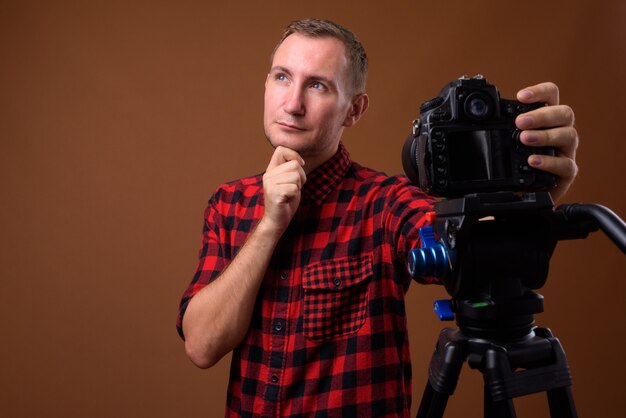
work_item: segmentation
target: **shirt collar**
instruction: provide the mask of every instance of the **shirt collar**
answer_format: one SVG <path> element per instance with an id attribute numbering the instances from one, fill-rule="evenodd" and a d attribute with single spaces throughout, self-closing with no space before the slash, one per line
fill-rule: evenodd
<path id="1" fill-rule="evenodd" d="M 335 155 L 307 175 L 307 180 L 303 188 L 304 195 L 309 197 L 316 204 L 321 205 L 325 199 L 339 184 L 343 179 L 348 171 L 352 163 L 348 152 L 343 144 L 339 143 L 338 149 Z"/>

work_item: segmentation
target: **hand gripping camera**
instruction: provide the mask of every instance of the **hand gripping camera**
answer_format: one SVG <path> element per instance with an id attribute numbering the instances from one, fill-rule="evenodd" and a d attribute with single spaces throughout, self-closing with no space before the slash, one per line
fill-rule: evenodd
<path id="1" fill-rule="evenodd" d="M 439 96 L 422 104 L 420 117 L 413 124 L 413 131 L 404 144 L 402 155 L 405 172 L 412 182 L 431 194 L 445 197 L 435 203 L 430 225 L 420 228 L 421 247 L 408 252 L 407 269 L 415 279 L 437 277 L 452 298 L 435 302 L 435 311 L 442 320 L 456 320 L 457 329 L 447 327 L 441 331 L 430 363 L 428 382 L 417 414 L 417 418 L 442 418 L 449 395 L 454 392 L 463 362 L 482 372 L 484 379 L 484 418 L 511 418 L 516 417 L 513 398 L 546 391 L 551 417 L 576 418 L 577 414 L 571 390 L 572 380 L 564 350 L 549 329 L 536 326 L 534 316 L 544 311 L 543 296 L 535 292 L 547 279 L 550 259 L 558 241 L 583 238 L 601 228 L 626 255 L 626 223 L 606 207 L 594 204 L 562 205 L 555 209 L 550 194 L 546 191 L 555 185 L 555 176 L 529 167 L 526 162 L 530 154 L 555 155 L 552 148 L 528 147 L 520 143 L 514 120 L 519 114 L 539 108 L 542 104 L 523 104 L 517 101 L 500 99 L 498 91 L 480 75 L 471 79 L 463 77 L 446 85 Z"/>
<path id="2" fill-rule="evenodd" d="M 518 101 L 501 99 L 498 90 L 480 74 L 472 78 L 462 77 L 446 85 L 441 91 L 439 96 L 423 103 L 420 108 L 420 117 L 413 122 L 413 130 L 404 143 L 402 157 L 404 171 L 413 183 L 432 195 L 447 197 L 459 197 L 469 193 L 501 191 L 534 191 L 550 189 L 556 185 L 555 175 L 531 168 L 526 162 L 531 154 L 554 155 L 554 149 L 549 147 L 528 147 L 519 141 L 520 132 L 515 125 L 515 118 L 520 114 L 542 107 L 541 103 L 525 104 Z"/>

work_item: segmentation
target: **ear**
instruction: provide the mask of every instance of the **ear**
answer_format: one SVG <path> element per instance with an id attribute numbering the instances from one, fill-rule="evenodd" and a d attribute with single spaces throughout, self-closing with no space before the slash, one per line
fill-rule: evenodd
<path id="1" fill-rule="evenodd" d="M 369 105 L 369 98 L 366 93 L 362 93 L 357 95 L 352 99 L 352 103 L 347 114 L 343 124 L 344 127 L 350 127 L 356 124 L 361 117 L 365 112 Z"/>

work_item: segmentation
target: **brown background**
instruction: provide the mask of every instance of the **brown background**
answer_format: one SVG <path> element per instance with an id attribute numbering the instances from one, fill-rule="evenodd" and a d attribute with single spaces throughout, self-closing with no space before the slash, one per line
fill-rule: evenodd
<path id="1" fill-rule="evenodd" d="M 207 372 L 194 368 L 185 356 L 174 327 L 178 301 L 195 268 L 204 204 L 218 183 L 264 170 L 271 152 L 262 133 L 262 95 L 269 54 L 285 25 L 293 19 L 314 16 L 338 20 L 359 34 L 370 56 L 370 109 L 360 123 L 343 137 L 355 160 L 393 174 L 401 172 L 400 147 L 421 102 L 434 96 L 442 85 L 462 74 L 484 73 L 509 99 L 523 86 L 550 79 L 560 84 L 562 101 L 575 108 L 580 136 L 579 179 L 564 202 L 600 202 L 626 217 L 624 115 L 626 95 L 626 4 L 623 0 L 586 2 L 556 1 L 499 2 L 411 1 L 358 2 L 316 1 L 304 6 L 269 0 L 259 2 L 145 1 L 0 1 L 0 311 L 2 338 L 0 345 L 0 417 L 202 417 L 222 415 L 229 357 Z M 566 348 L 574 378 L 574 392 L 580 416 L 618 417 L 626 410 L 623 355 L 625 306 L 624 256 L 600 232 L 585 240 L 560 243 L 553 258 L 550 279 L 542 291 L 546 298 L 546 311 L 537 321 L 552 328 Z M 420 399 L 431 351 L 441 325 L 431 312 L 432 299 L 446 296 L 442 288 L 414 285 L 408 295 L 414 366 L 414 414 Z M 450 400 L 447 416 L 482 416 L 482 378 L 465 365 L 456 394 Z M 548 417 L 545 397 L 536 395 L 517 400 L 519 416 Z"/>

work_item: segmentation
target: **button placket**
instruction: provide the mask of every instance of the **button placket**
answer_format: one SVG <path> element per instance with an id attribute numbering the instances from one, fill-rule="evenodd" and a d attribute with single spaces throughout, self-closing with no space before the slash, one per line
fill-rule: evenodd
<path id="1" fill-rule="evenodd" d="M 275 320 L 274 322 L 273 329 L 275 333 L 283 334 L 282 333 L 282 332 L 284 329 L 284 321 L 280 320 Z"/>
<path id="2" fill-rule="evenodd" d="M 288 280 L 292 274 L 289 270 L 279 269 L 275 274 L 275 279 L 274 283 L 275 287 L 273 299 L 274 307 L 270 324 L 270 336 L 271 340 L 270 344 L 271 350 L 269 360 L 269 366 L 267 378 L 267 388 L 265 392 L 265 399 L 269 401 L 266 407 L 268 411 L 275 408 L 279 408 L 282 376 L 283 372 L 286 353 L 285 352 L 287 346 L 286 339 L 286 333 L 288 325 L 288 315 L 292 289 L 291 284 Z"/>

